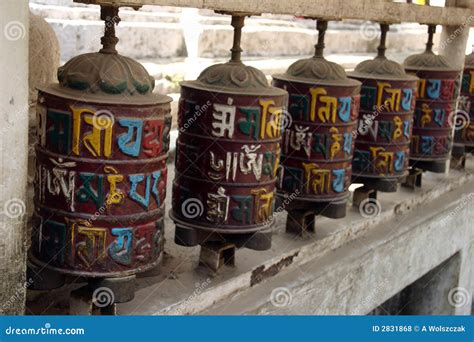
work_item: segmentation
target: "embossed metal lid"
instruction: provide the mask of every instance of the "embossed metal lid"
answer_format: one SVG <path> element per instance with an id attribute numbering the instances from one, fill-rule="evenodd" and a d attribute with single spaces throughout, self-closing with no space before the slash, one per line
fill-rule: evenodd
<path id="1" fill-rule="evenodd" d="M 229 62 L 211 66 L 202 71 L 197 80 L 180 82 L 182 86 L 194 88 L 202 90 L 215 91 L 225 93 L 256 95 L 287 95 L 286 91 L 269 85 L 264 73 L 256 68 L 243 64 L 241 60 L 241 54 L 242 50 L 240 46 L 241 34 L 244 23 L 245 15 L 233 15 L 231 24 L 234 28 L 234 39 L 233 46 L 231 50 L 232 56 Z"/>
<path id="2" fill-rule="evenodd" d="M 426 44 L 426 49 L 423 53 L 419 54 L 415 54 L 410 56 L 405 59 L 404 64 L 405 69 L 419 71 L 457 71 L 448 61 L 445 57 L 436 54 L 432 51 L 433 43 L 433 37 L 436 30 L 436 25 L 428 25 L 428 40 Z"/>
<path id="3" fill-rule="evenodd" d="M 318 42 L 315 46 L 315 54 L 312 58 L 298 60 L 289 67 L 285 74 L 274 75 L 273 78 L 281 80 L 314 84 L 348 86 L 356 86 L 361 84 L 358 81 L 348 78 L 343 67 L 333 62 L 326 60 L 323 55 L 325 45 L 324 42 L 325 33 L 327 29 L 327 21 L 317 20 L 317 28 L 319 32 L 318 37 Z"/>
<path id="4" fill-rule="evenodd" d="M 57 75 L 59 84 L 53 84 L 41 90 L 60 96 L 96 102 L 107 103 L 140 104 L 151 104 L 171 102 L 171 98 L 167 96 L 153 93 L 155 80 L 140 63 L 130 58 L 118 54 L 115 47 L 119 40 L 115 35 L 115 26 L 120 20 L 118 16 L 118 7 L 108 6 L 101 6 L 101 19 L 105 20 L 105 32 L 101 40 L 103 47 L 99 52 L 82 54 L 71 59 L 58 69 Z"/>
<path id="5" fill-rule="evenodd" d="M 373 59 L 364 61 L 358 64 L 353 72 L 348 73 L 348 77 L 352 77 L 370 79 L 402 80 L 413 81 L 418 80 L 417 77 L 407 74 L 403 66 L 396 62 L 386 58 L 385 53 L 386 48 L 385 44 L 386 40 L 386 35 L 389 28 L 389 24 L 381 24 L 381 39 L 380 44 L 378 47 L 378 55 Z"/>

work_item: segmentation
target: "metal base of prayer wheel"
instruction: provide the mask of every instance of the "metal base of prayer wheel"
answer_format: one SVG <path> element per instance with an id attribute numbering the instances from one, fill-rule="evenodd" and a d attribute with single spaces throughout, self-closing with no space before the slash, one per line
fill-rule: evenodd
<path id="1" fill-rule="evenodd" d="M 231 24 L 234 29 L 234 41 L 229 62 L 210 66 L 203 71 L 195 81 L 182 81 L 178 112 L 179 135 L 177 141 L 171 217 L 176 224 L 175 241 L 178 245 L 189 246 L 201 245 L 201 263 L 215 271 L 229 262 L 234 262 L 235 249 L 243 247 L 255 250 L 268 250 L 271 246 L 271 230 L 274 220 L 273 215 L 277 175 L 280 156 L 281 132 L 289 94 L 284 90 L 270 86 L 264 73 L 242 63 L 240 41 L 246 13 L 233 13 Z"/>
<path id="2" fill-rule="evenodd" d="M 202 266 L 210 268 L 214 273 L 224 266 L 229 266 L 231 267 L 235 266 L 235 254 L 236 246 L 231 243 L 216 241 L 202 243 L 201 247 L 199 263 Z"/>
<path id="3" fill-rule="evenodd" d="M 203 230 L 202 227 L 190 227 L 192 226 L 177 223 L 175 233 L 175 243 L 182 246 L 191 247 L 204 244 L 208 242 L 232 243 L 237 248 L 242 248 L 244 247 L 249 249 L 263 251 L 271 248 L 271 229 L 261 230 L 260 231 L 244 233 L 240 232 L 235 233 L 226 231 L 226 232 L 211 230 Z"/>
<path id="4" fill-rule="evenodd" d="M 448 167 L 448 161 L 446 160 L 434 160 L 428 161 L 418 160 L 414 160 L 410 159 L 409 163 L 410 167 L 415 167 L 424 171 L 429 171 L 437 173 L 445 173 Z"/>
<path id="5" fill-rule="evenodd" d="M 43 291 L 53 290 L 62 287 L 66 282 L 66 276 L 63 274 L 35 264 L 28 260 L 27 263 L 27 273 L 26 278 L 29 282 L 28 290 Z"/>
<path id="6" fill-rule="evenodd" d="M 422 180 L 423 170 L 418 168 L 411 168 L 410 171 L 402 185 L 403 186 L 414 190 L 415 188 L 423 186 L 422 185 Z"/>
<path id="7" fill-rule="evenodd" d="M 404 177 L 390 178 L 364 177 L 366 176 L 353 175 L 352 180 L 353 183 L 359 183 L 364 184 L 365 187 L 371 189 L 378 191 L 385 192 L 394 192 L 398 191 L 399 185 Z"/>
<path id="8" fill-rule="evenodd" d="M 353 207 L 359 208 L 361 204 L 364 200 L 370 199 L 375 200 L 377 199 L 377 192 L 375 189 L 367 187 L 368 186 L 363 186 L 356 189 L 355 190 L 353 194 Z"/>
<path id="9" fill-rule="evenodd" d="M 135 276 L 127 276 L 129 277 L 109 278 L 89 279 L 88 284 L 78 289 L 71 291 L 70 304 L 70 315 L 116 315 L 116 303 L 122 303 L 130 301 L 134 298 L 135 290 Z"/>
<path id="10" fill-rule="evenodd" d="M 288 213 L 286 225 L 286 232 L 289 233 L 304 236 L 308 233 L 314 233 L 316 229 L 315 225 L 316 217 L 318 215 L 334 219 L 342 218 L 346 216 L 347 206 L 347 196 L 339 201 L 328 201 L 316 202 L 300 201 L 296 200 L 289 205 L 286 209 Z"/>

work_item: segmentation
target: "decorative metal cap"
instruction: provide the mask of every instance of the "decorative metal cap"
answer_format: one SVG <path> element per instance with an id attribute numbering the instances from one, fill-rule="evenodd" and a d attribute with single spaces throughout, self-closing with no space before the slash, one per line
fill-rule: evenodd
<path id="1" fill-rule="evenodd" d="M 285 92 L 280 89 L 270 86 L 263 72 L 253 67 L 243 64 L 241 60 L 241 54 L 242 50 L 240 45 L 242 32 L 242 28 L 244 25 L 245 13 L 233 13 L 231 24 L 234 28 L 234 33 L 233 46 L 231 50 L 231 58 L 229 62 L 215 65 L 208 67 L 201 73 L 196 81 L 185 81 L 180 84 L 206 90 L 215 90 L 223 92 L 228 92 L 254 94 L 272 94 L 281 95 Z"/>
<path id="2" fill-rule="evenodd" d="M 457 71 L 453 66 L 452 67 L 445 57 L 436 54 L 432 51 L 433 43 L 433 37 L 436 30 L 436 25 L 428 25 L 428 40 L 426 44 L 426 49 L 423 53 L 419 54 L 412 55 L 405 59 L 404 64 L 405 69 L 413 70 L 440 71 Z"/>
<path id="3" fill-rule="evenodd" d="M 119 23 L 120 19 L 118 15 L 118 7 L 112 6 L 101 6 L 101 19 L 105 21 L 105 27 L 104 36 L 101 38 L 102 48 L 99 52 L 82 54 L 71 59 L 66 64 L 59 68 L 57 74 L 59 82 L 62 87 L 98 95 L 108 95 L 123 94 L 132 95 L 137 94 L 144 95 L 151 94 L 154 88 L 155 81 L 141 64 L 130 58 L 118 54 L 115 47 L 119 39 L 115 35 L 115 25 Z"/>
<path id="4" fill-rule="evenodd" d="M 327 21 L 318 20 L 316 26 L 318 33 L 318 41 L 315 47 L 315 53 L 313 57 L 306 59 L 302 59 L 295 62 L 289 67 L 285 74 L 281 75 L 275 75 L 274 78 L 292 81 L 306 82 L 315 83 L 313 82 L 325 83 L 333 85 L 337 84 L 344 85 L 356 85 L 357 81 L 352 80 L 348 78 L 343 67 L 333 62 L 326 60 L 323 55 L 325 45 L 324 41 L 326 32 L 328 25 Z"/>
<path id="5" fill-rule="evenodd" d="M 354 71 L 348 75 L 352 77 L 368 78 L 372 78 L 376 79 L 379 78 L 399 80 L 415 80 L 416 77 L 407 74 L 404 69 L 403 66 L 396 62 L 388 59 L 385 55 L 386 47 L 386 37 L 389 30 L 389 24 L 380 24 L 381 32 L 380 44 L 378 47 L 378 55 L 373 59 L 364 61 L 357 65 Z"/>

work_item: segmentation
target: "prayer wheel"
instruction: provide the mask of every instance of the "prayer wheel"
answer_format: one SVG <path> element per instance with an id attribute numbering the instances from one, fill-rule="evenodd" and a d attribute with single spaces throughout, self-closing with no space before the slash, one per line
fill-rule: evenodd
<path id="1" fill-rule="evenodd" d="M 456 118 L 454 122 L 455 136 L 453 150 L 453 155 L 461 156 L 465 153 L 472 153 L 474 150 L 474 105 L 471 105 L 474 99 L 474 51 L 467 56 L 466 55 L 462 80 L 461 93 L 459 97 L 458 108 Z"/>
<path id="2" fill-rule="evenodd" d="M 385 57 L 385 48 L 386 34 L 390 27 L 386 24 L 381 24 L 381 42 L 378 48 L 378 55 L 372 60 L 368 60 L 358 64 L 353 72 L 349 73 L 350 77 L 362 82 L 358 128 L 356 132 L 355 147 L 352 169 L 352 183 L 363 183 L 367 188 L 384 192 L 394 192 L 398 190 L 398 185 L 408 173 L 409 150 L 415 104 L 415 94 L 418 77 L 407 74 L 401 65 Z"/>
<path id="3" fill-rule="evenodd" d="M 35 265 L 59 273 L 88 279 L 96 284 L 105 279 L 115 279 L 111 282 L 118 285 L 117 278 L 130 279 L 138 273 L 157 268 L 162 258 L 164 238 L 164 205 L 166 186 L 170 123 L 170 97 L 152 93 L 155 81 L 141 64 L 116 52 L 115 25 L 119 23 L 118 7 L 103 6 L 100 19 L 105 20 L 105 32 L 102 42 L 103 47 L 99 52 L 83 54 L 73 58 L 58 70 L 58 82 L 39 89 L 37 109 L 37 126 L 35 204 L 30 260 Z M 114 303 L 129 300 L 134 294 L 129 292 L 121 297 L 118 290 L 115 294 Z"/>
<path id="4" fill-rule="evenodd" d="M 302 59 L 292 64 L 284 74 L 273 76 L 273 85 L 288 91 L 289 95 L 288 111 L 290 115 L 286 123 L 282 145 L 281 170 L 279 177 L 278 192 L 281 199 L 281 206 L 289 212 L 287 223 L 287 231 L 299 233 L 314 230 L 314 216 L 319 214 L 331 218 L 340 218 L 346 215 L 348 188 L 351 183 L 352 162 L 354 143 L 353 132 L 356 128 L 360 101 L 360 82 L 353 79 L 349 79 L 341 66 L 323 58 L 324 38 L 328 22 L 319 20 L 316 25 L 319 32 L 318 42 L 315 46 L 315 55 L 308 59 Z"/>
<path id="5" fill-rule="evenodd" d="M 179 132 L 176 153 L 176 171 L 173 186 L 173 206 L 170 214 L 176 225 L 175 242 L 180 245 L 189 246 L 202 245 L 204 249 L 210 248 L 219 255 L 227 245 L 233 251 L 235 247 L 245 247 L 257 250 L 270 249 L 277 172 L 280 156 L 281 130 L 281 118 L 287 106 L 287 92 L 269 85 L 264 74 L 260 71 L 242 63 L 240 46 L 241 32 L 246 14 L 239 13 L 232 16 L 232 25 L 234 29 L 234 42 L 231 59 L 228 63 L 214 65 L 204 70 L 196 80 L 182 82 L 178 116 Z M 201 256 L 206 255 L 201 248 Z"/>
<path id="6" fill-rule="evenodd" d="M 449 61 L 442 56 L 436 54 L 432 51 L 433 41 L 433 36 L 436 30 L 436 25 L 428 25 L 429 36 L 424 53 L 409 56 L 404 62 L 405 72 L 419 77 L 416 98 L 413 132 L 411 140 L 410 153 L 410 166 L 422 170 L 442 173 L 446 171 L 451 151 L 453 139 L 453 124 L 456 114 L 456 109 L 460 79 L 460 71 L 450 65 Z"/>

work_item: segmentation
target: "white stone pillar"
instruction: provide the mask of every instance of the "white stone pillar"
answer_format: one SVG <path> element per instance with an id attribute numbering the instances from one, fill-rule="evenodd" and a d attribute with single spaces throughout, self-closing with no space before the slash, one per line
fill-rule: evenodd
<path id="1" fill-rule="evenodd" d="M 474 16 L 469 16 L 462 25 L 456 26 L 444 26 L 440 38 L 440 47 L 439 51 L 441 55 L 446 56 L 449 61 L 455 66 L 461 69 L 463 69 L 470 26 L 474 24 Z M 474 8 L 474 0 L 446 0 L 446 7 L 455 7 Z"/>
<path id="2" fill-rule="evenodd" d="M 28 130 L 28 0 L 1 0 L 0 5 L 0 71 L 1 78 L 0 83 L 0 314 L 20 314 L 24 313 L 25 291 L 25 270 L 26 266 L 25 249 L 25 196 L 27 176 Z"/>

